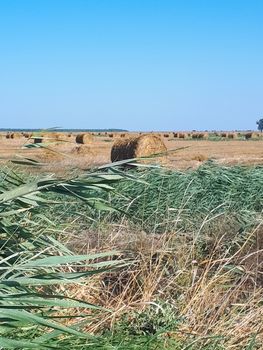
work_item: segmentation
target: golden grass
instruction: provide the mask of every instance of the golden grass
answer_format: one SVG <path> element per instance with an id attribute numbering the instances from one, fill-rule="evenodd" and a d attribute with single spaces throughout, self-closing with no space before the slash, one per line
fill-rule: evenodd
<path id="1" fill-rule="evenodd" d="M 123 252 L 122 257 L 134 261 L 131 265 L 116 272 L 107 273 L 93 280 L 92 284 L 81 287 L 77 286 L 70 290 L 70 295 L 83 297 L 89 302 L 93 302 L 113 310 L 113 312 L 96 321 L 92 326 L 86 328 L 93 333 L 112 326 L 127 313 L 135 310 L 140 311 L 146 310 L 149 305 L 158 304 L 158 299 L 166 300 L 176 306 L 178 317 L 181 321 L 179 327 L 168 335 L 182 340 L 191 337 L 205 340 L 212 336 L 219 336 L 223 338 L 223 342 L 227 349 L 241 349 L 254 334 L 263 344 L 263 307 L 262 303 L 263 281 L 262 277 L 263 271 L 262 259 L 263 241 L 263 231 L 260 225 L 247 234 L 247 238 L 235 253 L 229 255 L 226 248 L 222 249 L 224 241 L 229 233 L 222 230 L 221 236 L 214 240 L 213 245 L 205 259 L 199 253 L 194 236 L 177 232 L 158 235 L 148 235 L 143 232 L 131 230 L 124 222 L 118 226 L 108 227 L 105 232 L 88 232 L 71 239 L 70 245 L 79 253 L 117 249 Z M 252 255 L 255 259 L 251 265 L 251 259 Z"/>

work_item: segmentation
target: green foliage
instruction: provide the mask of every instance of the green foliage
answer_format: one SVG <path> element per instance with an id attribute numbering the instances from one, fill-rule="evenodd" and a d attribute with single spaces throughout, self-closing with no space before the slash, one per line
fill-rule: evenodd
<path id="1" fill-rule="evenodd" d="M 75 255 L 52 232 L 58 232 L 79 217 L 75 230 L 89 229 L 91 224 L 95 226 L 103 223 L 122 222 L 123 217 L 131 223 L 150 232 L 165 232 L 171 230 L 200 233 L 206 226 L 210 235 L 216 228 L 217 219 L 223 218 L 227 226 L 238 226 L 242 238 L 242 230 L 249 225 L 258 223 L 262 220 L 263 198 L 263 167 L 221 167 L 209 162 L 198 169 L 184 172 L 155 168 L 144 168 L 126 172 L 111 168 L 107 168 L 66 179 L 51 176 L 27 178 L 7 168 L 0 175 L 0 323 L 0 348 L 31 349 L 135 349 L 196 349 L 219 350 L 224 349 L 222 337 L 210 335 L 205 337 L 190 335 L 182 342 L 179 326 L 182 321 L 177 313 L 177 309 L 166 303 L 151 304 L 142 312 L 130 311 L 110 330 L 106 330 L 99 335 L 93 336 L 82 331 L 89 319 L 88 315 L 103 311 L 99 307 L 77 299 L 68 297 L 61 287 L 76 283 L 83 286 L 93 276 L 115 268 L 125 266 L 126 262 L 116 259 L 117 253 L 113 251 L 95 254 Z M 256 349 L 255 338 L 248 338 L 247 349 Z M 200 248 L 203 253 L 210 248 L 204 239 Z M 71 326 L 66 325 L 62 320 L 70 320 Z M 64 319 L 56 317 L 62 310 Z M 103 310 L 106 314 L 110 310 Z"/>
<path id="2" fill-rule="evenodd" d="M 122 265 L 121 261 L 116 259 L 116 252 L 107 252 L 99 254 L 83 255 L 75 255 L 61 243 L 54 238 L 46 234 L 50 222 L 41 211 L 46 206 L 51 206 L 57 203 L 48 198 L 49 193 L 71 197 L 83 201 L 87 207 L 103 210 L 114 210 L 100 194 L 113 190 L 112 184 L 124 177 L 120 174 L 94 173 L 70 179 L 59 179 L 52 177 L 39 178 L 28 182 L 11 170 L 1 172 L 0 195 L 0 257 L 0 318 L 1 326 L 0 330 L 1 344 L 4 348 L 51 348 L 56 347 L 56 340 L 66 334 L 74 338 L 85 338 L 89 336 L 81 332 L 81 326 L 78 321 L 71 327 L 64 325 L 57 317 L 58 311 L 68 309 L 68 317 L 72 319 L 87 317 L 81 312 L 88 309 L 95 310 L 101 309 L 84 301 L 68 298 L 59 286 L 75 283 L 83 284 L 87 283 L 87 278 L 97 274 Z M 80 311 L 71 316 L 70 308 Z M 44 336 L 48 334 L 48 341 Z M 41 337 L 35 336 L 42 333 Z"/>
<path id="3" fill-rule="evenodd" d="M 115 329 L 115 331 L 123 334 L 127 334 L 135 336 L 148 336 L 160 334 L 164 334 L 168 332 L 173 332 L 177 330 L 179 322 L 176 308 L 168 303 L 161 302 L 153 302 L 148 304 L 144 311 L 138 312 L 130 312 L 125 315 L 122 320 Z"/>
<path id="4" fill-rule="evenodd" d="M 263 118 L 259 119 L 256 123 L 258 126 L 258 130 L 262 132 L 263 130 Z"/>

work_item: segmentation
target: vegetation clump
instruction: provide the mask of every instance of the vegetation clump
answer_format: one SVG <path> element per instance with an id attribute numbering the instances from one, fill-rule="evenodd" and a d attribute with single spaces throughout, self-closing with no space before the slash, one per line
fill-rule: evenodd
<path id="1" fill-rule="evenodd" d="M 223 167 L 207 162 L 196 170 L 189 170 L 184 172 L 152 167 L 139 168 L 135 170 L 121 171 L 116 167 L 103 168 L 68 178 L 34 175 L 7 168 L 1 172 L 0 214 L 2 219 L 0 224 L 1 234 L 0 314 L 2 320 L 0 341 L 3 348 L 108 349 L 229 349 L 260 349 L 262 342 L 262 251 L 263 167 Z"/>

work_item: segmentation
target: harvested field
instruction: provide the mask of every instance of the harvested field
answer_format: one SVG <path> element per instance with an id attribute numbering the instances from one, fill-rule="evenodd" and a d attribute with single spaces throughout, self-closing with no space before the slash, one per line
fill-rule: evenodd
<path id="1" fill-rule="evenodd" d="M 263 139 L 260 134 L 252 134 L 243 132 L 239 134 L 235 133 L 228 133 L 228 137 L 219 138 L 219 136 L 214 136 L 217 138 L 205 139 L 201 138 L 193 139 L 191 134 L 189 138 L 187 133 L 176 133 L 176 138 L 162 138 L 163 141 L 169 152 L 167 157 L 165 157 L 165 165 L 169 167 L 178 169 L 195 168 L 199 166 L 206 160 L 210 159 L 219 164 L 233 165 L 240 164 L 246 165 L 263 164 Z M 59 138 L 56 133 L 44 134 L 44 140 L 49 142 L 48 147 L 64 154 L 64 158 L 60 156 L 54 164 L 57 168 L 51 169 L 60 171 L 64 167 L 71 167 L 69 166 L 84 168 L 105 164 L 111 162 L 111 149 L 116 139 L 124 143 L 127 137 L 133 137 L 139 135 L 139 133 L 126 133 L 124 138 L 123 133 L 117 136 L 108 133 L 101 135 L 92 136 L 92 140 L 89 140 L 89 148 L 92 152 L 85 152 L 81 149 L 77 150 L 75 141 L 76 135 L 72 134 L 70 138 L 65 134 L 59 133 Z M 45 160 L 45 151 L 41 149 L 22 148 L 28 144 L 33 143 L 33 140 L 22 137 L 11 139 L 6 137 L 6 133 L 2 133 L 0 139 L 0 158 L 2 162 L 14 157 L 17 155 L 36 159 L 40 156 L 41 160 Z M 50 163 L 50 157 L 47 157 L 46 162 Z M 249 134 L 248 139 L 245 139 L 245 134 Z M 64 139 L 68 142 L 59 141 Z M 218 132 L 213 134 L 219 135 Z M 54 155 L 51 160 L 54 160 Z"/>

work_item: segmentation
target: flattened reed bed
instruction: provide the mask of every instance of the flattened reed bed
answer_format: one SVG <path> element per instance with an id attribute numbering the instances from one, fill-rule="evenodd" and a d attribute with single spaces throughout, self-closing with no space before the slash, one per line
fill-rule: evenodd
<path id="1" fill-rule="evenodd" d="M 241 226 L 262 219 L 263 201 L 263 166 L 249 167 L 224 167 L 211 164 L 209 161 L 196 170 L 190 170 L 185 172 L 164 170 L 165 169 L 151 169 L 132 174 L 137 176 L 142 180 L 146 181 L 148 185 L 140 183 L 135 185 L 128 182 L 124 182 L 118 186 L 118 191 L 124 194 L 127 199 L 112 197 L 113 204 L 120 208 L 129 208 L 130 217 L 147 229 L 161 232 L 167 229 L 173 229 L 176 225 L 184 229 L 191 229 L 197 225 L 208 216 L 209 217 L 220 215 L 233 217 Z"/>
<path id="2" fill-rule="evenodd" d="M 263 166 L 243 167 L 239 166 L 227 167 L 221 166 L 208 161 L 195 170 L 182 171 L 152 168 L 141 170 L 129 170 L 129 174 L 143 181 L 135 183 L 128 180 L 123 181 L 115 185 L 117 194 L 111 193 L 110 198 L 111 206 L 118 208 L 122 211 L 105 214 L 92 209 L 88 216 L 93 220 L 88 222 L 95 227 L 101 223 L 110 224 L 120 223 L 123 218 L 123 211 L 127 211 L 129 215 L 124 217 L 132 226 L 149 233 L 159 233 L 180 231 L 185 232 L 192 232 L 199 229 L 203 221 L 208 222 L 205 229 L 209 230 L 210 222 L 213 228 L 216 222 L 224 223 L 231 222 L 232 228 L 240 232 L 240 238 L 242 238 L 242 232 L 252 225 L 263 223 Z M 214 234 L 212 230 L 208 235 Z M 83 205 L 79 204 L 78 209 Z M 199 237 L 202 238 L 202 232 Z"/>

